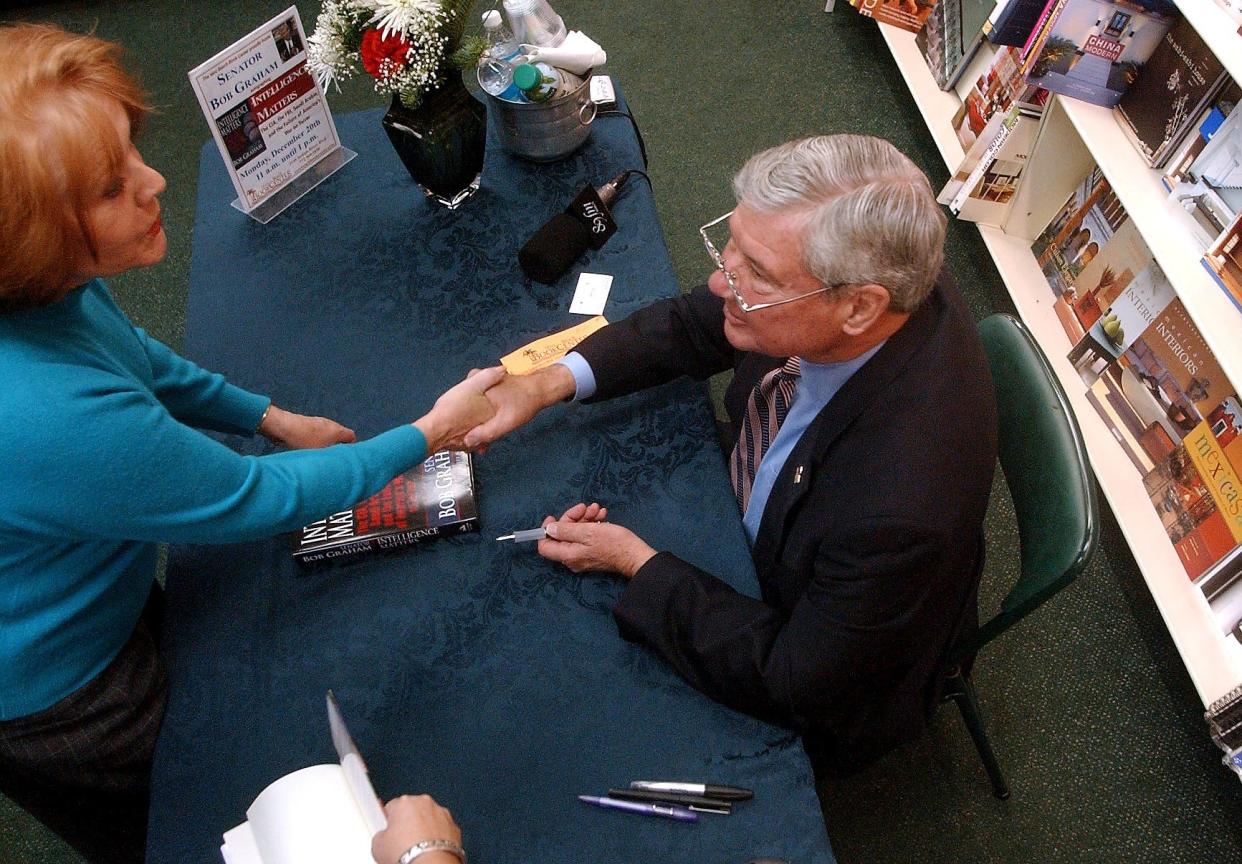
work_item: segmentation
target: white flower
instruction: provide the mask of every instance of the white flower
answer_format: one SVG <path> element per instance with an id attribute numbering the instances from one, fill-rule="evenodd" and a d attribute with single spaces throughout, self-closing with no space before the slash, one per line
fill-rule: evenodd
<path id="1" fill-rule="evenodd" d="M 371 21 L 381 30 L 381 36 L 387 38 L 394 34 L 406 36 L 416 29 L 416 25 L 423 16 L 433 15 L 441 10 L 441 4 L 436 0 L 364 0 L 358 5 L 371 7 L 375 10 Z"/>

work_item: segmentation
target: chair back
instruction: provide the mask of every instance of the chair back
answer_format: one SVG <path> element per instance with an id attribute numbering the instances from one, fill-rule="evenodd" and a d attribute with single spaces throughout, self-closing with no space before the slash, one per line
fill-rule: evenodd
<path id="1" fill-rule="evenodd" d="M 1094 481 L 1079 428 L 1064 391 L 1038 344 L 1021 321 L 1007 314 L 993 314 L 980 323 L 979 332 L 990 367 L 998 407 L 999 459 L 1015 510 L 1020 544 L 1020 573 L 1016 584 L 1004 599 L 999 613 L 986 623 L 956 653 L 959 658 L 969 656 L 1071 582 L 1085 567 L 1097 546 L 1099 531 L 1098 506 Z"/>

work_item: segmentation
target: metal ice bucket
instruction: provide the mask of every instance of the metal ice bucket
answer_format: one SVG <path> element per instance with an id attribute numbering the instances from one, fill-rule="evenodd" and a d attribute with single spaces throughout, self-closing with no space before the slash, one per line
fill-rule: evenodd
<path id="1" fill-rule="evenodd" d="M 597 106 L 590 100 L 589 87 L 591 70 L 583 76 L 583 83 L 571 92 L 542 103 L 516 103 L 501 99 L 485 91 L 488 120 L 503 148 L 518 157 L 537 162 L 552 162 L 567 157 L 584 143 L 590 134 L 590 126 L 596 115 Z"/>

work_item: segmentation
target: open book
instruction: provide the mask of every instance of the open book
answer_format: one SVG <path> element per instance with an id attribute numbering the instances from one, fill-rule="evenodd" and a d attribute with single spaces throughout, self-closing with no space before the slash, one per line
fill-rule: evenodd
<path id="1" fill-rule="evenodd" d="M 347 730 L 332 692 L 328 691 L 327 705 L 332 738 L 341 763 L 311 766 L 281 777 L 265 788 L 246 811 L 247 821 L 224 833 L 221 849 L 225 864 L 373 864 L 370 839 L 387 825 L 383 810 L 367 776 L 366 767 Z"/>

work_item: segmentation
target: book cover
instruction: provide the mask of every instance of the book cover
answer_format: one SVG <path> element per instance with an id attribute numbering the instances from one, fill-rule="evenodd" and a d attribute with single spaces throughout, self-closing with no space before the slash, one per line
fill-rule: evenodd
<path id="1" fill-rule="evenodd" d="M 1087 262 L 1078 273 L 1068 291 L 1062 295 L 1080 326 L 1085 329 L 1091 327 L 1101 315 L 1128 287 L 1135 277 L 1154 262 L 1152 254 L 1134 222 L 1127 216 L 1113 229 L 1105 223 L 1105 227 L 1112 230 L 1111 236 L 1103 237 L 1098 251 L 1082 256 Z M 1094 231 L 1100 226 L 1097 215 L 1083 221 Z"/>
<path id="2" fill-rule="evenodd" d="M 1032 51 L 1034 58 L 1029 71 L 1029 82 L 1054 92 L 1106 107 L 1114 107 L 1134 80 L 1176 18 L 1176 7 L 1166 0 L 1066 0 L 1055 13 L 1041 41 Z"/>
<path id="3" fill-rule="evenodd" d="M 926 23 L 916 36 L 916 42 L 940 90 L 949 90 L 954 86 L 976 52 L 982 37 L 981 30 L 992 7 L 990 0 L 939 0 Z"/>
<path id="4" fill-rule="evenodd" d="M 1067 356 L 1086 386 L 1090 387 L 1109 367 L 1120 367 L 1122 356 L 1176 298 L 1176 294 L 1159 266 L 1153 261 L 1132 279 L 1125 290 L 1086 331 L 1084 336 L 1071 350 Z"/>
<path id="5" fill-rule="evenodd" d="M 478 531 L 478 512 L 472 462 L 469 452 L 440 451 L 393 480 L 375 495 L 350 509 L 329 515 L 302 528 L 293 538 L 293 556 L 298 563 L 307 565 L 343 560 L 367 553 L 397 549 L 444 535 Z"/>
<path id="6" fill-rule="evenodd" d="M 936 200 L 944 204 L 960 219 L 1001 226 L 1013 200 L 1039 129 L 1040 116 L 1014 104 L 1006 113 L 993 116 Z"/>
<path id="7" fill-rule="evenodd" d="M 1020 47 L 1024 45 L 1031 34 L 1046 4 L 1046 0 L 1010 0 L 996 6 L 987 28 L 987 39 L 994 44 Z"/>
<path id="8" fill-rule="evenodd" d="M 1202 260 L 1204 265 L 1220 287 L 1238 308 L 1242 312 L 1242 213 L 1240 213 L 1209 249 Z"/>
<path id="9" fill-rule="evenodd" d="M 878 22 L 888 24 L 915 33 L 921 30 L 936 4 L 937 0 L 849 0 L 855 6 L 861 15 L 874 18 Z"/>
<path id="10" fill-rule="evenodd" d="M 1150 165 L 1160 167 L 1191 128 L 1195 120 L 1228 79 L 1224 67 L 1190 22 L 1181 17 L 1169 29 L 1150 56 L 1137 79 L 1117 103 L 1120 125 Z"/>
<path id="11" fill-rule="evenodd" d="M 1141 474 L 1149 472 L 1205 420 L 1232 465 L 1242 468 L 1242 440 L 1235 443 L 1234 418 L 1238 416 L 1236 391 L 1178 297 L 1174 297 L 1158 312 L 1140 336 L 1092 383 L 1087 398 Z"/>
<path id="12" fill-rule="evenodd" d="M 1119 199 L 1099 169 L 1095 167 L 1074 190 L 1040 235 L 1032 243 L 1032 250 L 1056 300 L 1076 322 L 1078 316 L 1072 313 L 1071 305 L 1075 298 L 1074 287 L 1079 275 L 1094 259 L 1129 218 Z M 1075 324 L 1063 315 L 1063 323 L 1072 339 L 1082 323 Z"/>
<path id="13" fill-rule="evenodd" d="M 1047 98 L 1046 91 L 1028 85 L 1022 73 L 1018 49 L 1006 47 L 996 52 L 988 66 L 974 83 L 962 102 L 952 121 L 955 133 L 964 151 L 969 153 L 989 122 L 995 115 L 1006 113 L 1016 102 L 1032 111 L 1041 110 Z"/>
<path id="14" fill-rule="evenodd" d="M 1235 537 L 1236 517 L 1228 520 L 1218 503 L 1219 489 L 1205 481 L 1205 470 L 1210 471 L 1209 465 L 1220 458 L 1220 449 L 1205 421 L 1150 472 L 1143 479 L 1145 489 L 1188 577 L 1196 579 L 1231 551 L 1242 538 L 1242 533 Z"/>

